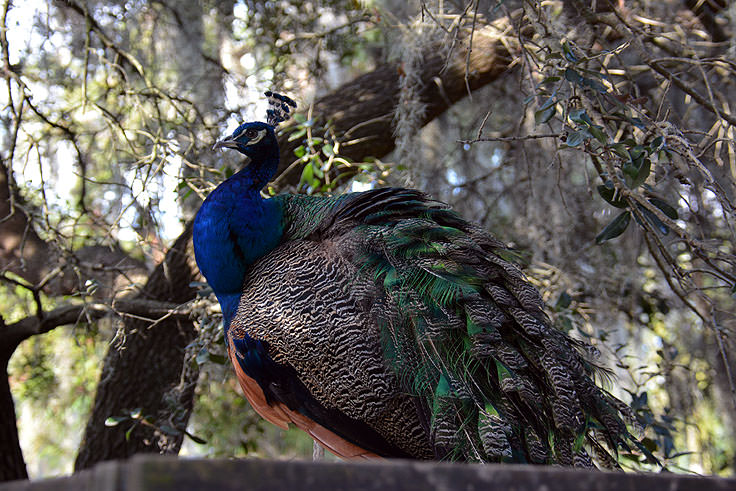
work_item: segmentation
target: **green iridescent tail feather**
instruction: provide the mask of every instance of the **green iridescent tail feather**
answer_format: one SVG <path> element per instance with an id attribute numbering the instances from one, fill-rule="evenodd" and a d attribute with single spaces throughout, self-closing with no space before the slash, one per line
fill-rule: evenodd
<path id="1" fill-rule="evenodd" d="M 453 460 L 593 466 L 593 458 L 602 467 L 617 467 L 615 453 L 633 440 L 624 422 L 628 408 L 592 382 L 595 366 L 589 361 L 586 347 L 554 328 L 544 313 L 541 297 L 516 266 L 503 258 L 508 256 L 506 246 L 478 227 L 463 220 L 447 208 L 416 191 L 389 189 L 325 199 L 292 196 L 283 200 L 289 217 L 289 237 L 341 237 L 361 275 L 375 284 L 380 295 L 373 299 L 372 311 L 381 327 L 383 354 L 405 391 L 417 398 L 437 458 Z"/>

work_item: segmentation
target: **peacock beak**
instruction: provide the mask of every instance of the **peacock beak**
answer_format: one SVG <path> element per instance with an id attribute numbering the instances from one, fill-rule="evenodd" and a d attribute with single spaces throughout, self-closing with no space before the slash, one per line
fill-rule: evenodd
<path id="1" fill-rule="evenodd" d="M 228 137 L 218 141 L 213 145 L 212 150 L 216 150 L 220 148 L 238 148 L 238 143 L 234 140 L 230 139 L 230 137 Z"/>

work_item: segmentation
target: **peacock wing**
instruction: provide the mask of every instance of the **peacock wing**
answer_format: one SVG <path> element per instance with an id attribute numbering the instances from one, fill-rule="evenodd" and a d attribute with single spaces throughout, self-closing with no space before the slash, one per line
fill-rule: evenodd
<path id="1" fill-rule="evenodd" d="M 421 425 L 413 399 L 403 391 L 393 371 L 383 363 L 379 327 L 371 316 L 372 299 L 377 295 L 373 283 L 358 278 L 356 267 L 345 260 L 334 240 L 297 240 L 287 241 L 251 267 L 244 283 L 240 305 L 227 333 L 231 357 L 244 392 L 256 410 L 268 420 L 282 427 L 293 422 L 335 453 L 346 458 L 378 456 L 408 458 L 431 458 L 433 454 L 425 429 Z"/>

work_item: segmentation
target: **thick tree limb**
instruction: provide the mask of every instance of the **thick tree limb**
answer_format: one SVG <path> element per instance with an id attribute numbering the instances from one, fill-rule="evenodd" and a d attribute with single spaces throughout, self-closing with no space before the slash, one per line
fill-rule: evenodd
<path id="1" fill-rule="evenodd" d="M 155 322 L 164 317 L 187 317 L 191 314 L 189 308 L 184 308 L 179 304 L 139 299 L 119 300 L 112 305 L 100 302 L 66 305 L 44 313 L 42 320 L 35 316 L 27 317 L 0 329 L 0 359 L 8 352 L 14 351 L 14 347 L 18 345 L 24 340 L 34 335 L 43 334 L 60 326 L 95 320 L 108 315 L 145 317 Z"/>
<path id="2" fill-rule="evenodd" d="M 0 441 L 3 442 L 0 453 L 0 482 L 27 478 L 28 476 L 25 463 L 19 442 L 14 403 L 10 389 L 7 371 L 8 362 L 13 350 L 8 350 L 2 337 L 5 327 L 1 317 L 0 319 L 0 365 Z"/>
<path id="3" fill-rule="evenodd" d="M 9 325 L 5 325 L 0 317 L 0 393 L 0 439 L 3 443 L 0 455 L 0 482 L 28 478 L 27 473 L 19 442 L 13 401 L 10 390 L 7 368 L 10 357 L 20 343 L 31 336 L 45 333 L 59 326 L 98 319 L 111 314 L 118 315 L 130 315 L 155 319 L 188 318 L 190 311 L 176 304 L 138 299 L 116 301 L 113 306 L 100 302 L 62 306 L 46 313 L 40 319 L 35 316 L 28 317 Z"/>
<path id="4" fill-rule="evenodd" d="M 362 161 L 369 157 L 381 158 L 393 150 L 395 146 L 392 121 L 395 107 L 399 100 L 399 86 L 402 69 L 396 62 L 379 66 L 373 71 L 358 77 L 316 101 L 312 109 L 316 125 L 324 125 L 327 121 L 342 141 L 340 154 L 356 161 Z M 475 90 L 495 80 L 507 70 L 511 62 L 511 57 L 501 39 L 501 30 L 509 24 L 507 19 L 501 19 L 496 25 L 477 30 L 473 36 L 473 47 L 468 57 L 467 45 L 459 43 L 451 58 L 447 60 L 439 50 L 433 49 L 425 51 L 421 74 L 422 86 L 419 99 L 427 106 L 422 123 L 427 124 L 468 94 L 466 89 Z M 293 150 L 303 143 L 299 139 L 288 142 L 288 133 L 284 133 L 279 140 L 282 158 L 278 173 L 282 173 L 294 158 Z M 291 183 L 298 181 L 300 169 L 282 178 Z"/>

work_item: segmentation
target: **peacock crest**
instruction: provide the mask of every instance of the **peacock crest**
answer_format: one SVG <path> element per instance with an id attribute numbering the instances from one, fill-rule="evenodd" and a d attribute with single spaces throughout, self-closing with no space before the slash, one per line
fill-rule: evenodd
<path id="1" fill-rule="evenodd" d="M 283 122 L 287 121 L 291 117 L 291 113 L 297 106 L 296 102 L 290 98 L 281 94 L 271 91 L 267 91 L 264 95 L 266 96 L 270 107 L 267 111 L 267 123 L 274 127 Z"/>

